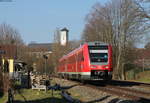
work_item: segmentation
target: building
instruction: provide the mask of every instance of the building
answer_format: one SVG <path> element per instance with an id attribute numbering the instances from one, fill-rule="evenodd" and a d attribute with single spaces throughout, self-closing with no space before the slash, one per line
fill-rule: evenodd
<path id="1" fill-rule="evenodd" d="M 34 55 L 36 55 L 37 58 L 43 57 L 43 55 L 48 55 L 52 53 L 52 45 L 54 44 L 50 43 L 31 43 L 27 46 L 30 48 L 31 48 L 31 49 L 30 53 Z"/>
<path id="2" fill-rule="evenodd" d="M 8 74 L 13 75 L 13 73 L 15 70 L 14 62 L 17 57 L 17 47 L 14 45 L 0 45 L 0 67 L 2 68 L 5 73 L 10 73 Z"/>
<path id="3" fill-rule="evenodd" d="M 70 31 L 66 28 L 64 28 L 60 30 L 60 43 L 62 46 L 66 46 L 66 44 L 67 44 L 69 39 L 68 39 L 69 37 L 68 33 Z"/>
<path id="4" fill-rule="evenodd" d="M 52 49 L 53 43 L 31 43 L 27 46 L 32 49 L 31 52 L 31 53 L 37 55 L 35 56 L 40 57 L 46 54 L 48 55 L 52 53 Z M 65 45 L 69 42 L 69 38 L 68 34 L 69 30 L 67 28 L 63 28 L 63 29 L 57 31 L 59 31 L 58 35 L 59 33 L 59 38 L 60 44 L 63 46 L 67 46 Z"/>

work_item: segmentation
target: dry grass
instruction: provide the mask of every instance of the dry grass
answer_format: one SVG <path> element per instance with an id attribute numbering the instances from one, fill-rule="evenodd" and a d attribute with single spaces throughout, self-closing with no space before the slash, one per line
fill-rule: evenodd
<path id="1" fill-rule="evenodd" d="M 150 83 L 150 71 L 145 71 L 140 73 L 137 75 L 138 80 L 137 78 L 137 81 L 148 83 Z"/>
<path id="2" fill-rule="evenodd" d="M 53 97 L 52 95 L 52 91 L 50 90 L 46 92 L 45 91 L 41 91 L 29 89 L 19 89 L 21 90 L 17 90 L 16 94 L 14 95 L 15 103 L 26 103 L 24 102 L 33 103 L 64 103 L 66 102 L 64 98 L 61 97 L 60 92 L 61 91 L 54 91 Z M 6 95 L 1 98 L 3 99 L 0 99 L 0 103 L 2 103 L 6 102 L 7 98 L 7 95 Z"/>

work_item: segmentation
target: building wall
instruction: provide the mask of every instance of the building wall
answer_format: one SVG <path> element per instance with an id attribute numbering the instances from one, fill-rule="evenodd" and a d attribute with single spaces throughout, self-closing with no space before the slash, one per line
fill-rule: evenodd
<path id="1" fill-rule="evenodd" d="M 14 71 L 14 59 L 6 59 L 8 61 L 9 65 L 9 73 L 13 73 Z M 2 60 L 3 62 L 3 66 L 4 64 L 5 59 Z"/>
<path id="2" fill-rule="evenodd" d="M 8 60 L 9 64 L 9 72 L 12 73 L 14 72 L 14 60 L 12 59 L 10 59 Z"/>
<path id="3" fill-rule="evenodd" d="M 65 46 L 68 40 L 68 36 L 66 31 L 61 31 L 60 38 L 61 45 L 64 45 Z"/>

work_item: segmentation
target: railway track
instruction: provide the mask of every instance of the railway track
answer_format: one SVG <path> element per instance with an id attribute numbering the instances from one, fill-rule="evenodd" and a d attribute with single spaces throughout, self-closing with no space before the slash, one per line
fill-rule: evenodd
<path id="1" fill-rule="evenodd" d="M 109 93 L 113 95 L 117 95 L 117 96 L 121 97 L 135 101 L 138 101 L 144 103 L 142 102 L 146 103 L 144 102 L 149 103 L 150 103 L 150 93 L 146 92 L 144 92 L 132 89 L 126 88 L 115 86 L 109 85 L 102 87 L 89 84 L 84 85 L 90 87 L 91 87 L 91 88 L 99 90 L 105 92 Z"/>
<path id="2" fill-rule="evenodd" d="M 126 86 L 131 86 L 131 83 L 133 87 L 133 82 L 124 83 L 122 80 L 120 84 L 120 82 L 118 83 L 116 82 L 118 81 L 116 81 L 112 83 L 107 83 L 109 84 L 105 83 L 106 84 L 102 85 L 103 83 L 100 84 L 95 82 L 93 83 L 91 83 L 83 84 L 78 81 L 72 81 L 75 82 L 80 85 L 88 87 L 101 91 L 114 95 L 116 95 L 120 97 L 135 101 L 137 101 L 141 103 L 150 103 L 150 91 L 143 91 L 131 88 L 126 88 Z M 136 84 L 134 82 L 134 86 L 136 85 L 144 87 L 143 86 L 149 87 L 150 89 L 150 85 L 148 84 L 143 84 L 145 83 L 138 84 L 140 83 Z"/>
<path id="3" fill-rule="evenodd" d="M 117 95 L 117 96 L 125 98 L 136 101 L 139 101 L 143 103 L 143 102 L 146 103 L 150 103 L 150 90 L 149 92 L 145 91 L 143 91 L 131 88 L 126 88 L 127 84 L 126 85 L 124 84 L 121 85 L 119 82 L 119 85 L 114 85 L 113 83 L 109 83 L 102 86 L 97 83 L 93 83 L 95 84 L 86 84 L 85 86 L 91 87 L 91 88 L 95 89 L 109 93 L 113 95 Z M 143 83 L 142 86 L 145 86 L 145 84 L 147 88 L 148 85 Z M 130 86 L 131 84 L 129 83 L 128 85 Z M 123 84 L 123 81 L 122 82 Z"/>
<path id="4" fill-rule="evenodd" d="M 128 81 L 116 80 L 111 80 L 113 81 L 109 84 L 114 85 L 120 85 L 129 86 L 133 86 L 136 85 L 134 86 L 145 87 L 150 87 L 150 83 L 144 83 L 132 81 Z"/>

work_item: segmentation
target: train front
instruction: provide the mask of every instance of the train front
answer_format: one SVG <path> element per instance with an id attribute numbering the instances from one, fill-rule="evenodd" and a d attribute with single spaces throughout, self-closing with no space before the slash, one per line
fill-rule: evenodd
<path id="1" fill-rule="evenodd" d="M 112 49 L 111 45 L 102 43 L 100 42 L 95 42 L 93 43 L 94 42 L 88 44 L 89 57 L 90 65 L 89 64 L 90 68 L 89 66 L 91 73 L 91 79 L 98 79 L 111 80 L 112 78 Z"/>

